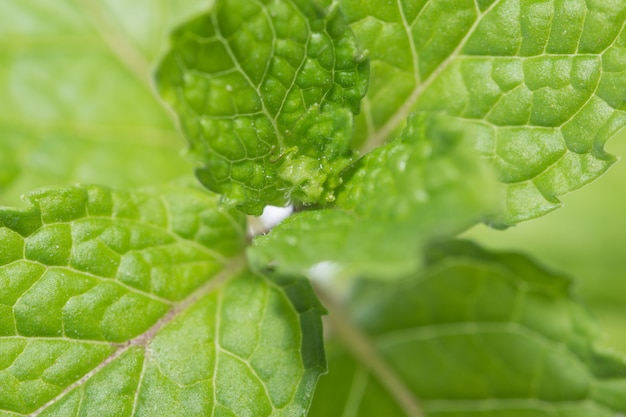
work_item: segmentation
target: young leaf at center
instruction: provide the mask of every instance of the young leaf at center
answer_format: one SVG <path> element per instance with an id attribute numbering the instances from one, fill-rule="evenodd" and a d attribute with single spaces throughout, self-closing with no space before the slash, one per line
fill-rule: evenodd
<path id="1" fill-rule="evenodd" d="M 392 279 L 418 269 L 421 249 L 433 239 L 451 236 L 480 221 L 495 205 L 495 189 L 491 171 L 469 145 L 467 138 L 472 134 L 450 118 L 418 114 L 410 119 L 400 138 L 376 149 L 359 160 L 345 173 L 343 185 L 338 188 L 336 204 L 324 210 L 297 213 L 280 224 L 267 235 L 256 237 L 248 253 L 253 265 L 269 265 L 291 273 L 304 273 L 321 262 L 330 262 L 348 275 Z"/>
<path id="2" fill-rule="evenodd" d="M 202 166 L 196 171 L 200 181 L 211 190 L 223 194 L 224 201 L 251 214 L 260 214 L 266 204 L 283 205 L 289 202 L 312 203 L 331 201 L 339 173 L 351 162 L 352 118 L 357 113 L 367 85 L 368 63 L 356 44 L 354 37 L 334 2 L 302 0 L 274 1 L 218 0 L 212 11 L 184 25 L 172 34 L 172 50 L 159 65 L 157 80 L 162 97 L 172 105 L 180 119 L 183 131 L 191 143 L 191 151 Z"/>

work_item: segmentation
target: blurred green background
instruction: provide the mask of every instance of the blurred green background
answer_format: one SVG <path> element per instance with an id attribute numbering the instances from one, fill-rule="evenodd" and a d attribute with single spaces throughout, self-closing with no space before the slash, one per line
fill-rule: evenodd
<path id="1" fill-rule="evenodd" d="M 603 345 L 612 347 L 626 354 L 626 130 L 622 132 L 608 142 L 607 151 L 622 158 L 608 172 L 595 182 L 567 195 L 562 199 L 563 207 L 544 217 L 526 222 L 503 231 L 494 230 L 482 225 L 467 231 L 463 236 L 474 240 L 489 248 L 522 252 L 530 255 L 542 264 L 554 270 L 563 272 L 575 278 L 578 285 L 577 295 L 589 307 L 600 322 L 604 334 Z"/>
<path id="2" fill-rule="evenodd" d="M 158 184 L 190 173 L 193 167 L 179 155 L 185 144 L 169 114 L 156 98 L 151 78 L 153 64 L 163 49 L 170 29 L 179 21 L 201 7 L 208 7 L 212 0 L 170 0 L 166 1 L 140 0 L 129 2 L 114 0 L 89 0 L 50 2 L 35 0 L 0 1 L 0 172 L 0 205 L 21 205 L 20 195 L 42 186 L 82 183 L 97 183 L 115 186 L 130 187 Z"/>

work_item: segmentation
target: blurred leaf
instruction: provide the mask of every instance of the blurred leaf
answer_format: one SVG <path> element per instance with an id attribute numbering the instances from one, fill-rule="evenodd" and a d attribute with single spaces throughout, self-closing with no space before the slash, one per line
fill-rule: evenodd
<path id="1" fill-rule="evenodd" d="M 347 332 L 339 325 L 330 329 L 335 336 L 334 346 L 329 349 L 329 375 L 321 379 L 310 416 L 399 416 L 410 415 L 399 406 L 404 399 L 386 383 L 390 373 L 421 406 L 427 416 L 470 417 L 600 416 L 612 417 L 626 410 L 626 362 L 596 348 L 597 328 L 586 310 L 571 299 L 571 280 L 546 271 L 522 256 L 508 253 L 488 253 L 467 242 L 460 241 L 432 247 L 428 257 L 429 268 L 419 275 L 408 277 L 403 283 L 362 282 L 351 296 L 350 314 L 366 335 L 363 340 L 346 337 Z M 370 359 L 361 354 L 369 349 L 354 343 L 363 341 L 373 348 Z M 384 368 L 372 373 L 372 364 L 381 360 Z M 330 308 L 330 323 L 337 323 Z"/>
<path id="2" fill-rule="evenodd" d="M 156 184 L 184 174 L 190 169 L 178 152 L 183 143 L 168 115 L 154 96 L 150 84 L 150 63 L 160 49 L 165 34 L 173 22 L 199 5 L 196 1 L 143 0 L 130 2 L 115 0 L 96 1 L 88 0 L 45 2 L 34 0 L 0 1 L 0 86 L 0 102 L 4 104 L 0 120 L 0 204 L 16 204 L 20 194 L 38 187 L 57 184 L 102 183 L 113 185 L 131 185 Z"/>
<path id="3" fill-rule="evenodd" d="M 606 342 L 626 352 L 626 325 L 623 318 L 626 313 L 626 260 L 624 249 L 626 245 L 626 231 L 621 214 L 626 212 L 626 195 L 621 193 L 626 177 L 626 164 L 620 160 L 610 171 L 591 186 L 565 197 L 563 210 L 534 221 L 521 224 L 509 229 L 505 233 L 482 226 L 475 227 L 463 235 L 493 249 L 522 251 L 529 254 L 555 268 L 565 271 L 579 279 L 580 294 L 598 317 L 607 333 Z M 626 132 L 622 132 L 607 146 L 611 152 L 621 156 L 626 155 Z"/>

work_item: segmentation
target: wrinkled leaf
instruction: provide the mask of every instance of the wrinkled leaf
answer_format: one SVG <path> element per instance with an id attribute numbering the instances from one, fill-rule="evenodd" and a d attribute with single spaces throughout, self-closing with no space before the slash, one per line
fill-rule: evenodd
<path id="1" fill-rule="evenodd" d="M 156 56 L 168 28 L 199 4 L 195 1 L 141 0 L 132 2 L 83 0 L 51 2 L 32 0 L 0 1 L 0 102 L 3 108 L 0 117 L 0 204 L 17 204 L 22 193 L 38 187 L 58 184 L 103 183 L 114 185 L 133 185 L 156 184 L 184 174 L 190 169 L 178 153 L 184 144 L 170 118 L 153 94 L 150 79 L 150 61 Z"/>
<path id="2" fill-rule="evenodd" d="M 626 410 L 626 362 L 593 346 L 599 336 L 594 321 L 584 309 L 572 299 L 570 279 L 546 271 L 522 256 L 508 253 L 487 253 L 466 242 L 454 242 L 431 249 L 428 270 L 397 285 L 375 282 L 364 282 L 352 293 L 350 313 L 366 335 L 365 342 L 373 347 L 377 359 L 382 359 L 387 372 L 397 378 L 412 400 L 419 402 L 426 416 L 464 417 L 615 416 Z M 309 416 L 409 416 L 400 406 L 398 392 L 381 383 L 380 374 L 370 373 L 370 362 L 350 354 L 360 347 L 354 345 L 349 352 L 339 327 L 332 327 L 337 338 L 329 351 L 329 374 L 321 379 Z"/>
<path id="3" fill-rule="evenodd" d="M 251 214 L 260 214 L 266 204 L 283 205 L 290 201 L 310 203 L 321 202 L 331 199 L 337 175 L 351 161 L 352 114 L 357 112 L 367 84 L 367 62 L 355 44 L 353 36 L 336 7 L 328 1 L 293 0 L 252 2 L 245 0 L 221 0 L 211 12 L 193 20 L 175 31 L 172 36 L 172 48 L 159 67 L 156 79 L 163 98 L 172 105 L 191 144 L 191 152 L 199 162 L 198 177 L 209 189 L 224 194 L 224 200 Z"/>
<path id="4" fill-rule="evenodd" d="M 453 235 L 481 220 L 493 203 L 493 190 L 490 171 L 466 144 L 466 131 L 460 129 L 448 118 L 435 118 L 419 115 L 412 118 L 399 139 L 375 150 L 358 161 L 344 177 L 345 184 L 339 188 L 335 208 L 331 209 L 298 213 L 288 218 L 266 235 L 255 238 L 253 247 L 249 249 L 249 255 L 254 265 L 268 265 L 288 272 L 303 272 L 321 262 L 329 262 L 350 275 L 364 275 L 370 277 L 393 278 L 418 268 L 420 248 L 432 239 Z"/>
<path id="5" fill-rule="evenodd" d="M 542 260 L 551 266 L 574 276 L 580 281 L 580 296 L 590 307 L 601 323 L 608 337 L 606 343 L 626 353 L 626 332 L 624 328 L 624 317 L 626 301 L 626 280 L 623 275 L 626 270 L 626 258 L 623 251 L 626 246 L 626 235 L 619 213 L 626 213 L 626 195 L 616 191 L 622 188 L 626 175 L 626 164 L 620 160 L 610 171 L 591 186 L 563 198 L 564 206 L 557 215 L 545 217 L 521 224 L 502 233 L 496 230 L 482 226 L 471 229 L 463 236 L 490 248 L 519 251 Z M 622 131 L 610 144 L 609 150 L 617 155 L 626 155 L 626 131 Z"/>
<path id="6" fill-rule="evenodd" d="M 501 215 L 491 220 L 503 226 L 543 215 L 559 207 L 558 197 L 595 179 L 605 171 L 615 159 L 603 150 L 604 143 L 626 124 L 625 104 L 626 72 L 626 34 L 624 27 L 626 4 L 620 0 L 521 1 L 517 0 L 479 0 L 377 1 L 340 0 L 341 7 L 361 46 L 370 52 L 371 76 L 368 93 L 363 102 L 361 115 L 357 118 L 355 139 L 366 151 L 395 136 L 401 129 L 408 115 L 415 111 L 442 111 L 472 126 L 477 133 L 473 141 L 476 147 L 496 168 L 504 189 L 506 205 Z"/>
<path id="7" fill-rule="evenodd" d="M 262 276 L 249 272 L 240 254 L 246 244 L 244 216 L 217 208 L 217 199 L 201 190 L 171 187 L 142 192 L 119 192 L 98 186 L 49 188 L 27 196 L 31 206 L 28 210 L 0 209 L 0 409 L 16 416 L 34 412 L 47 416 L 109 415 L 113 416 L 160 415 L 304 416 L 319 374 L 325 366 L 321 335 L 320 308 L 306 279 Z"/>

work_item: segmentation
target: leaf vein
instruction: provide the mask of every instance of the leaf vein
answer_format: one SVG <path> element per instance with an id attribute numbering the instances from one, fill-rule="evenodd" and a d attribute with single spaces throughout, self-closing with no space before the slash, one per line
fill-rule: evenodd
<path id="1" fill-rule="evenodd" d="M 421 95 L 437 78 L 458 56 L 469 39 L 484 17 L 490 13 L 502 0 L 495 0 L 483 13 L 479 12 L 474 22 L 458 45 L 438 67 L 421 83 L 416 85 L 407 98 L 398 108 L 398 109 L 375 134 L 370 137 L 362 147 L 364 153 L 368 152 L 384 143 L 391 133 L 406 120 Z"/>

